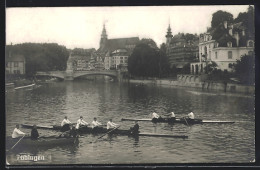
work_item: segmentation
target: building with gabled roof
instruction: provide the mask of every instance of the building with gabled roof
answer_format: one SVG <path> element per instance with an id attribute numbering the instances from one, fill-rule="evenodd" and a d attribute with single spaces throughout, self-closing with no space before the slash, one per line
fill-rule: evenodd
<path id="1" fill-rule="evenodd" d="M 105 69 L 118 69 L 119 67 L 117 66 L 122 65 L 126 66 L 127 62 L 126 64 L 125 62 L 132 53 L 132 52 L 135 47 L 139 42 L 139 37 L 120 38 L 112 39 L 108 39 L 108 37 L 106 31 L 105 25 L 103 25 L 103 28 L 100 41 L 100 46 L 98 50 L 97 51 L 97 55 L 98 55 L 102 58 L 104 65 Z M 120 58 L 118 61 L 118 57 L 119 53 L 121 56 L 123 50 L 123 57 L 122 61 Z M 122 63 L 120 62 L 121 60 L 122 62 Z"/>
<path id="2" fill-rule="evenodd" d="M 206 33 L 200 35 L 199 46 L 199 62 L 195 63 L 191 63 L 191 74 L 197 74 L 205 72 L 204 68 L 205 68 L 207 64 L 213 61 L 217 64 L 218 68 L 224 71 L 232 71 L 232 65 L 244 55 L 247 54 L 253 56 L 254 52 L 254 38 L 250 34 L 245 32 L 245 28 L 242 24 L 242 22 L 238 23 L 230 24 L 228 25 L 227 21 L 220 24 L 215 28 L 210 30 Z"/>
<path id="3" fill-rule="evenodd" d="M 184 34 L 178 33 L 178 34 L 173 36 L 172 34 L 170 25 L 168 26 L 166 37 L 166 54 L 169 60 L 171 67 L 175 66 L 178 69 L 182 69 L 184 65 L 188 64 L 195 61 L 198 57 L 198 40 L 195 39 L 191 40 L 186 40 Z"/>

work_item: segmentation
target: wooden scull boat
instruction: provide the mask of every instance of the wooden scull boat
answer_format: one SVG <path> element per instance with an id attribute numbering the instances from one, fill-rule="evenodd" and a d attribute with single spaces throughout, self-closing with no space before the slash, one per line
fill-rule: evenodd
<path id="1" fill-rule="evenodd" d="M 235 123 L 235 121 L 230 121 L 214 120 L 210 120 L 194 119 L 195 120 L 181 118 L 177 118 L 174 120 L 173 120 L 170 118 L 153 119 L 144 119 L 128 118 L 123 118 L 120 120 L 125 121 L 150 121 L 156 123 L 177 123 L 188 124 L 186 123 L 191 124 L 196 124 L 213 123 L 218 123 L 222 124 L 227 123 Z"/>
<path id="2" fill-rule="evenodd" d="M 112 134 L 118 135 L 135 136 L 142 136 L 159 137 L 177 138 L 182 138 L 184 139 L 189 137 L 185 135 L 179 135 L 163 134 L 145 133 L 140 133 L 132 134 L 130 130 L 118 129 L 116 129 L 109 134 Z M 103 134 L 108 132 L 109 130 L 105 129 L 107 128 L 102 127 L 94 128 L 85 126 L 78 129 L 79 134 Z M 57 125 L 51 126 L 41 126 L 37 125 L 38 130 L 39 129 L 56 130 L 60 131 L 61 130 L 61 126 L 55 126 Z M 21 127 L 26 128 L 27 128 L 31 129 L 33 126 L 34 125 L 22 124 L 21 123 Z"/>
<path id="3" fill-rule="evenodd" d="M 20 142 L 16 145 L 20 145 L 18 147 L 24 148 L 39 147 L 49 147 L 65 145 L 71 145 L 77 143 L 78 139 L 78 137 L 72 138 L 74 137 L 52 137 L 54 136 L 46 137 L 40 137 L 40 138 L 36 140 L 32 140 L 31 138 L 26 136 L 21 141 L 19 137 L 14 139 L 10 136 L 7 136 L 6 139 L 6 148 L 10 149 L 13 146 L 19 141 Z"/>

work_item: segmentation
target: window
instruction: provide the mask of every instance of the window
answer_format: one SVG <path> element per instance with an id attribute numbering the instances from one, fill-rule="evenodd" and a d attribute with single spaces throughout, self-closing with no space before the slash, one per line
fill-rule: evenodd
<path id="1" fill-rule="evenodd" d="M 228 59 L 232 59 L 232 51 L 228 51 Z"/>
<path id="2" fill-rule="evenodd" d="M 14 67 L 18 67 L 19 62 L 18 64 L 18 62 L 14 62 Z"/>
<path id="3" fill-rule="evenodd" d="M 253 41 L 248 41 L 248 45 L 249 47 L 253 47 L 254 46 Z"/>
<path id="4" fill-rule="evenodd" d="M 227 47 L 232 47 L 232 42 L 228 42 L 227 45 Z"/>
<path id="5" fill-rule="evenodd" d="M 215 59 L 218 59 L 218 56 L 216 51 L 215 54 Z"/>

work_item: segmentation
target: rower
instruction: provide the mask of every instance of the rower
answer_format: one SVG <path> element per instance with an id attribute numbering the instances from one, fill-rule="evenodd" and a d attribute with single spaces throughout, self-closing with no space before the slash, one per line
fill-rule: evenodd
<path id="1" fill-rule="evenodd" d="M 169 121 L 172 122 L 174 122 L 176 119 L 174 112 L 171 112 L 170 115 Z"/>
<path id="2" fill-rule="evenodd" d="M 100 122 L 98 122 L 96 117 L 94 117 L 94 120 L 92 122 L 92 128 L 96 128 L 102 125 Z"/>
<path id="3" fill-rule="evenodd" d="M 33 140 L 37 140 L 39 138 L 39 134 L 37 128 L 36 124 L 35 126 L 34 124 L 33 127 L 31 131 L 31 139 Z"/>
<path id="4" fill-rule="evenodd" d="M 19 124 L 17 124 L 15 129 L 14 130 L 12 134 L 12 138 L 16 138 L 21 137 L 25 135 L 26 134 L 19 129 Z"/>
<path id="5" fill-rule="evenodd" d="M 110 119 L 107 124 L 107 129 L 112 129 L 118 127 L 116 126 L 120 126 L 119 125 L 113 122 L 112 123 L 112 119 Z"/>
<path id="6" fill-rule="evenodd" d="M 65 116 L 63 121 L 61 123 L 61 128 L 62 126 L 61 131 L 63 132 L 71 129 L 70 128 L 71 123 L 68 119 L 67 116 Z"/>
<path id="7" fill-rule="evenodd" d="M 195 117 L 193 112 L 190 112 L 188 115 L 188 119 L 194 120 Z"/>
<path id="8" fill-rule="evenodd" d="M 135 121 L 135 125 L 134 126 L 130 128 L 130 133 L 133 134 L 138 134 L 139 132 L 139 126 L 138 121 Z"/>
<path id="9" fill-rule="evenodd" d="M 152 120 L 153 122 L 157 122 L 163 118 L 156 113 L 154 111 L 152 114 Z"/>
<path id="10" fill-rule="evenodd" d="M 79 118 L 76 125 L 76 129 L 79 129 L 80 126 L 86 126 L 89 124 L 87 122 L 83 120 L 83 116 L 80 116 L 80 120 Z"/>

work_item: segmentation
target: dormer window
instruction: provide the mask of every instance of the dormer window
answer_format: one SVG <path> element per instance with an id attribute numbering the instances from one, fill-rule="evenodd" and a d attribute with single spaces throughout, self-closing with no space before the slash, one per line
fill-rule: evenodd
<path id="1" fill-rule="evenodd" d="M 254 47 L 254 42 L 251 40 L 250 40 L 247 42 L 247 46 L 250 47 Z"/>
<path id="2" fill-rule="evenodd" d="M 232 42 L 227 42 L 227 47 L 232 47 Z"/>

